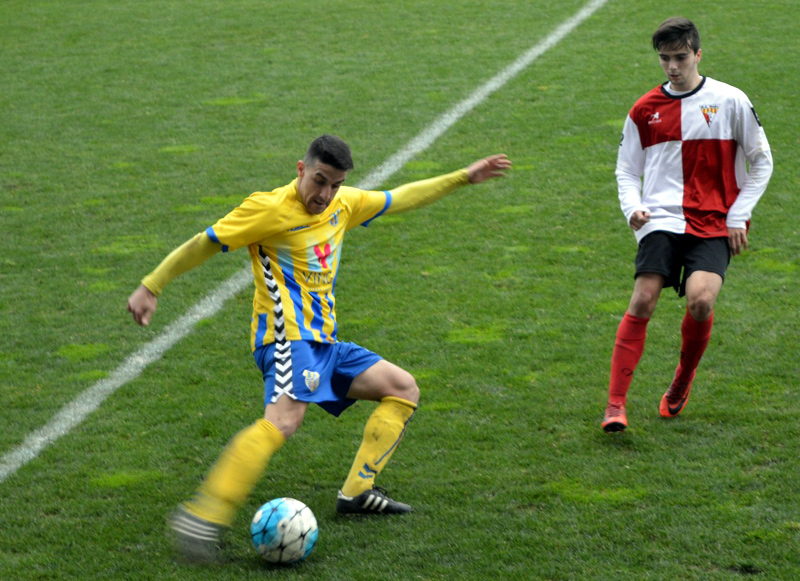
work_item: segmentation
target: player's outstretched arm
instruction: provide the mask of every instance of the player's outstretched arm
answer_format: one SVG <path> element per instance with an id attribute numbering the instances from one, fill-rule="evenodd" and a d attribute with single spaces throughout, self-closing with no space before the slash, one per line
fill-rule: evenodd
<path id="1" fill-rule="evenodd" d="M 511 167 L 511 161 L 503 154 L 497 154 L 474 162 L 466 168 L 437 177 L 410 183 L 391 190 L 392 202 L 386 214 L 394 214 L 411 210 L 427 205 L 438 200 L 458 188 L 470 184 L 477 184 L 489 179 L 505 175 L 505 171 Z"/>
<path id="2" fill-rule="evenodd" d="M 138 324 L 144 326 L 148 325 L 157 306 L 157 298 L 168 283 L 178 276 L 196 267 L 221 250 L 221 245 L 211 240 L 206 233 L 198 234 L 170 253 L 157 268 L 143 279 L 142 283 L 132 294 L 128 300 L 127 309 Z"/>
<path id="3" fill-rule="evenodd" d="M 480 183 L 489 179 L 505 176 L 505 171 L 510 169 L 512 165 L 511 160 L 504 154 L 496 154 L 477 161 L 469 165 L 466 170 L 469 178 L 469 182 L 473 184 Z"/>

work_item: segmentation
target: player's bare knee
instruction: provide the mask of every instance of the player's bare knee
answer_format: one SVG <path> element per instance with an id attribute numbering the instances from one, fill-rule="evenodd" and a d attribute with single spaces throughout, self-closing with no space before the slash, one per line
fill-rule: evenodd
<path id="1" fill-rule="evenodd" d="M 302 424 L 302 417 L 298 420 L 293 418 L 282 418 L 270 420 L 283 435 L 287 439 L 296 433 Z"/>
<path id="2" fill-rule="evenodd" d="M 405 399 L 415 404 L 419 403 L 420 397 L 420 390 L 415 380 L 414 381 L 412 377 L 412 383 L 407 392 Z"/>
<path id="3" fill-rule="evenodd" d="M 702 294 L 689 301 L 687 306 L 690 316 L 697 321 L 705 321 L 710 317 L 713 311 L 714 303 L 714 298 L 709 294 Z"/>
<path id="4" fill-rule="evenodd" d="M 405 371 L 398 375 L 393 383 L 393 391 L 395 391 L 395 397 L 399 397 L 415 404 L 419 403 L 420 394 L 420 390 L 413 375 Z"/>
<path id="5" fill-rule="evenodd" d="M 306 407 L 305 405 L 297 406 L 278 406 L 274 404 L 270 404 L 265 409 L 264 418 L 275 426 L 287 439 L 296 433 L 302 424 Z"/>
<path id="6" fill-rule="evenodd" d="M 628 311 L 633 316 L 643 318 L 650 318 L 654 312 L 659 296 L 659 294 L 648 291 L 642 291 L 634 295 L 631 300 Z"/>

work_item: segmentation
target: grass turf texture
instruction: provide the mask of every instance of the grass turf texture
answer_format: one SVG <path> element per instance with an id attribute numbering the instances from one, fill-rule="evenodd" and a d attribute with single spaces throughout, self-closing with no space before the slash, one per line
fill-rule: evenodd
<path id="1" fill-rule="evenodd" d="M 349 234 L 338 289 L 341 338 L 358 342 L 414 372 L 423 390 L 422 407 L 380 483 L 418 511 L 407 519 L 338 519 L 332 507 L 372 406 L 363 403 L 337 421 L 312 408 L 300 433 L 277 455 L 228 537 L 230 563 L 214 572 L 214 578 L 402 579 L 573 578 L 790 579 L 800 570 L 797 486 L 800 406 L 797 402 L 798 256 L 798 123 L 793 111 L 800 56 L 791 39 L 800 8 L 793 2 L 672 3 L 668 14 L 641 3 L 613 0 L 389 180 L 387 187 L 454 169 L 484 154 L 505 151 L 516 163 L 509 179 L 468 189 L 422 211 L 381 220 Z M 246 263 L 244 252 L 217 258 L 168 287 L 151 328 L 138 329 L 124 312 L 125 299 L 142 277 L 173 247 L 211 223 L 252 191 L 284 184 L 307 143 L 320 132 L 336 132 L 352 144 L 357 166 L 347 181 L 357 182 L 431 122 L 577 11 L 584 2 L 419 2 L 269 2 L 4 2 L 0 10 L 0 225 L 5 235 L 0 268 L 0 450 L 7 451 Z M 251 295 L 244 291 L 70 433 L 1 484 L 0 579 L 204 579 L 209 573 L 174 562 L 164 516 L 193 490 L 228 438 L 260 415 L 261 388 L 247 345 Z M 658 418 L 658 402 L 676 364 L 683 302 L 667 291 L 649 328 L 648 345 L 629 397 L 629 432 L 612 438 L 600 431 L 613 336 L 630 294 L 634 244 L 618 209 L 613 170 L 621 123 L 633 101 L 662 78 L 648 38 L 660 20 L 675 13 L 695 19 L 705 44 L 701 72 L 743 88 L 756 105 L 776 157 L 775 176 L 754 217 L 748 253 L 734 260 L 718 306 L 714 334 L 687 411 L 669 423 Z M 306 563 L 287 572 L 262 565 L 249 543 L 246 522 L 261 502 L 286 494 L 311 505 L 320 523 L 320 542 Z"/>

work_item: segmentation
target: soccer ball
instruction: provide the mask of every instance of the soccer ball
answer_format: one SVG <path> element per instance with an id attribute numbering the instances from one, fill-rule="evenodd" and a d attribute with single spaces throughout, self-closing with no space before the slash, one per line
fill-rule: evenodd
<path id="1" fill-rule="evenodd" d="M 303 503 L 293 498 L 277 498 L 261 506 L 255 514 L 251 524 L 251 535 L 253 544 L 263 559 L 271 563 L 289 564 L 298 562 L 306 558 L 315 545 L 318 537 L 318 527 L 316 519 L 310 508 Z"/>

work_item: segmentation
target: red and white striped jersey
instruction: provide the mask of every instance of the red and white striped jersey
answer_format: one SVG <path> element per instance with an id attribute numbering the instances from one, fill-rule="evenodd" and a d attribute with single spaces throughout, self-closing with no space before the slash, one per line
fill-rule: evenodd
<path id="1" fill-rule="evenodd" d="M 727 236 L 727 228 L 748 228 L 753 209 L 766 188 L 772 172 L 773 163 L 768 141 L 753 107 L 746 95 L 737 88 L 704 76 L 701 84 L 688 94 L 672 95 L 666 89 L 666 83 L 653 89 L 640 98 L 631 109 L 624 125 L 616 169 L 621 208 L 628 222 L 636 210 L 650 211 L 650 222 L 635 233 L 637 241 L 654 230 L 691 234 L 705 238 Z"/>

